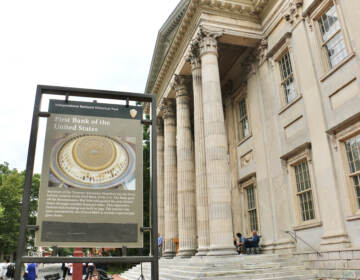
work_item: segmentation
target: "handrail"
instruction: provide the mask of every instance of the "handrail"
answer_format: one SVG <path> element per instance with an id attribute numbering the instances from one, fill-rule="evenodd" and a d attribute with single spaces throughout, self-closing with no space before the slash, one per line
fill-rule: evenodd
<path id="1" fill-rule="evenodd" d="M 296 235 L 296 232 L 291 231 L 288 230 L 284 232 L 288 234 L 295 240 L 296 243 L 298 239 L 308 246 L 309 247 L 314 251 L 316 252 L 318 256 L 321 256 L 321 253 L 313 247 L 307 242 L 300 237 Z"/>

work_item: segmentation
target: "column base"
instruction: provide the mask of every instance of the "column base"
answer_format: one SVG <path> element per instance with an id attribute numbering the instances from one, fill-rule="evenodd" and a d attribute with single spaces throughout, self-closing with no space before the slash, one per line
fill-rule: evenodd
<path id="1" fill-rule="evenodd" d="M 237 255 L 237 253 L 234 247 L 230 247 L 232 248 L 210 248 L 208 252 L 207 256 L 218 256 L 233 255 Z"/>
<path id="2" fill-rule="evenodd" d="M 179 249 L 178 254 L 179 257 L 184 258 L 189 258 L 195 255 L 196 251 L 195 249 Z"/>
<path id="3" fill-rule="evenodd" d="M 162 258 L 169 259 L 171 259 L 175 257 L 176 253 L 173 251 L 165 251 L 163 254 Z"/>
<path id="4" fill-rule="evenodd" d="M 163 257 L 167 259 L 173 258 L 176 254 L 176 246 L 173 240 L 175 238 L 171 238 L 169 239 L 165 239 L 165 246 L 163 254 Z"/>
<path id="5" fill-rule="evenodd" d="M 348 235 L 344 233 L 345 234 L 340 234 L 326 235 L 322 236 L 322 240 L 320 243 L 320 249 L 323 250 L 335 250 L 347 248 L 351 247 L 351 243 L 349 239 L 348 240 Z"/>
<path id="6" fill-rule="evenodd" d="M 207 256 L 209 251 L 209 249 L 207 248 L 198 248 L 198 250 L 196 254 L 194 255 L 197 256 Z"/>

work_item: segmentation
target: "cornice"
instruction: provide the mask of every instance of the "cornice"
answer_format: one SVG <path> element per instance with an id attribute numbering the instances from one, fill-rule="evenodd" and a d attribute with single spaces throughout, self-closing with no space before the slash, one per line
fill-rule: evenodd
<path id="1" fill-rule="evenodd" d="M 271 0 L 252 0 L 253 4 L 254 13 L 259 14 L 262 12 L 265 7 L 270 1 Z"/>
<path id="2" fill-rule="evenodd" d="M 158 74 L 162 66 L 163 60 L 165 59 L 167 52 L 175 34 L 171 36 L 174 31 L 180 23 L 185 13 L 187 6 L 191 0 L 181 0 L 178 5 L 169 17 L 159 31 L 153 54 L 151 65 L 147 81 L 145 91 L 146 93 L 150 93 L 156 80 Z"/>
<path id="3" fill-rule="evenodd" d="M 186 34 L 188 30 L 194 30 L 195 33 L 195 22 L 198 15 L 199 17 L 199 13 L 197 10 L 197 6 L 192 0 L 188 6 L 185 14 L 180 25 L 177 30 L 177 33 L 173 40 L 168 52 L 162 64 L 162 67 L 160 68 L 153 86 L 151 90 L 153 94 L 158 94 L 162 85 L 164 80 L 170 80 L 174 72 L 176 65 L 172 65 L 172 61 L 177 61 L 179 57 L 182 53 L 179 52 L 184 51 L 184 47 Z"/>

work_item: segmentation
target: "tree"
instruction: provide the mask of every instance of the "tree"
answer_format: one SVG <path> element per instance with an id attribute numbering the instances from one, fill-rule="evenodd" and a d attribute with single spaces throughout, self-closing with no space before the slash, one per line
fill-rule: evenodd
<path id="1" fill-rule="evenodd" d="M 21 206 L 22 192 L 24 181 L 24 177 L 16 169 L 10 170 L 7 163 L 3 164 L 0 164 L 0 207 L 2 210 L 2 218 L 0 221 L 0 247 L 5 255 L 9 255 L 13 253 L 16 249 L 17 242 L 19 229 L 19 225 Z"/>
<path id="2" fill-rule="evenodd" d="M 9 165 L 6 161 L 4 164 L 0 164 L 0 243 L 0 249 L 4 255 L 13 255 L 16 250 L 18 241 L 21 212 L 22 195 L 23 195 L 25 176 L 25 171 L 20 172 L 16 169 L 10 169 Z M 40 174 L 34 174 L 32 181 L 32 188 L 30 198 L 30 203 L 29 224 L 35 224 L 36 220 L 36 215 L 40 178 Z M 30 244 L 33 244 L 33 233 L 28 234 L 28 240 Z"/>

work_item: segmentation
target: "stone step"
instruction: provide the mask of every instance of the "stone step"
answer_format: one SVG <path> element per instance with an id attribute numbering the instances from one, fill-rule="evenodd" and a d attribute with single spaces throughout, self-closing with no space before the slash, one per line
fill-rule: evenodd
<path id="1" fill-rule="evenodd" d="M 268 254 L 270 255 L 241 255 L 217 257 L 195 257 L 187 259 L 178 258 L 170 259 L 159 259 L 159 268 L 160 280 L 201 280 L 224 279 L 228 280 L 235 279 L 249 279 L 264 280 L 277 279 L 286 280 L 291 279 L 295 280 L 316 279 L 315 275 L 310 271 L 305 269 L 304 265 L 297 259 L 290 255 Z M 133 280 L 138 280 L 141 272 L 141 266 L 137 265 L 120 276 L 126 279 Z M 143 263 L 142 268 L 145 279 L 150 279 L 151 271 L 150 263 Z"/>
<path id="2" fill-rule="evenodd" d="M 173 271 L 160 271 L 160 279 L 178 280 L 185 279 L 220 279 L 258 279 L 279 279 L 289 277 L 299 276 L 308 277 L 303 279 L 313 279 L 314 275 L 311 271 L 301 270 L 288 270 L 286 271 L 271 271 L 273 272 L 265 271 L 248 271 L 247 273 L 243 273 L 243 271 L 231 271 L 233 272 L 226 271 L 208 272 L 188 274 L 186 273 L 180 273 Z M 136 270 L 126 273 L 126 277 L 129 279 L 138 279 L 140 275 L 140 270 Z M 143 274 L 149 279 L 151 274 L 150 271 L 143 271 Z"/>
<path id="3" fill-rule="evenodd" d="M 283 267 L 285 268 L 279 267 L 268 267 L 264 268 L 262 267 L 255 267 L 244 269 L 245 268 L 235 267 L 228 268 L 220 267 L 215 267 L 211 269 L 202 268 L 197 270 L 191 269 L 193 270 L 185 270 L 181 267 L 172 267 L 174 268 L 166 267 L 160 267 L 160 272 L 165 272 L 172 271 L 176 273 L 192 274 L 197 273 L 206 273 L 210 271 L 215 271 L 213 272 L 222 271 L 232 272 L 233 271 L 237 273 L 250 273 L 256 271 L 264 271 L 271 272 L 282 271 L 286 270 L 287 271 L 291 271 L 304 270 L 304 266 L 302 265 L 292 265 L 294 266 Z M 143 271 L 148 272 L 150 272 L 150 267 L 148 266 L 143 266 Z M 140 267 L 137 267 L 132 270 L 135 270 L 140 271 Z"/>
<path id="4" fill-rule="evenodd" d="M 296 274 L 286 275 L 267 275 L 256 277 L 253 275 L 249 275 L 245 277 L 239 277 L 238 275 L 234 275 L 228 276 L 226 275 L 209 277 L 191 277 L 177 276 L 164 274 L 160 274 L 160 280 L 216 280 L 220 279 L 231 280 L 246 280 L 244 279 L 266 280 L 317 280 L 316 276 L 313 274 L 301 274 L 301 272 L 297 272 Z M 126 275 L 125 279 L 132 280 L 138 280 L 140 276 L 139 272 Z M 150 274 L 144 274 L 144 279 L 151 279 Z"/>
<path id="5" fill-rule="evenodd" d="M 160 268 L 165 268 L 177 270 L 196 271 L 206 271 L 210 269 L 226 268 L 231 270 L 236 269 L 251 269 L 255 268 L 260 269 L 270 269 L 286 267 L 299 267 L 299 263 L 296 261 L 293 260 L 285 262 L 278 262 L 256 263 L 232 263 L 230 266 L 229 264 L 215 263 L 209 264 L 209 263 L 201 265 L 200 263 L 195 265 L 191 263 L 178 265 L 175 263 L 170 263 L 166 265 L 160 263 Z M 143 269 L 150 268 L 150 264 L 143 264 Z"/>
<path id="6" fill-rule="evenodd" d="M 292 271 L 268 271 L 264 272 L 258 271 L 251 271 L 244 273 L 241 271 L 218 271 L 214 272 L 192 273 L 181 273 L 173 271 L 161 271 L 159 275 L 172 275 L 174 274 L 181 278 L 194 278 L 199 279 L 205 277 L 205 278 L 214 277 L 223 277 L 227 276 L 228 277 L 237 276 L 238 279 L 246 279 L 250 276 L 255 279 L 255 278 L 274 277 L 284 276 L 298 274 L 308 274 L 308 272 L 304 270 L 294 270 Z M 134 271 L 130 274 L 140 275 L 140 271 Z M 150 275 L 150 271 L 143 271 L 143 274 Z"/>
<path id="7" fill-rule="evenodd" d="M 161 267 L 161 265 L 170 266 L 174 265 L 181 266 L 195 266 L 208 267 L 216 265 L 218 266 L 222 265 L 222 266 L 245 265 L 252 265 L 267 264 L 269 265 L 274 264 L 278 264 L 282 265 L 283 264 L 288 265 L 293 264 L 298 262 L 297 260 L 293 259 L 285 259 L 267 260 L 249 259 L 245 257 L 233 257 L 233 259 L 225 260 L 213 260 L 210 262 L 198 261 L 191 259 L 186 260 L 188 261 L 179 261 L 175 260 L 169 261 L 160 261 L 159 263 Z"/>
<path id="8" fill-rule="evenodd" d="M 252 264 L 246 263 L 241 263 L 223 264 L 219 263 L 209 264 L 200 265 L 202 264 L 186 264 L 188 265 L 182 264 L 177 265 L 175 264 L 170 264 L 166 265 L 166 267 L 171 268 L 178 268 L 192 270 L 205 270 L 213 268 L 221 267 L 234 268 L 234 267 L 239 268 L 250 269 L 254 267 L 259 268 L 271 268 L 278 267 L 276 268 L 286 267 L 297 266 L 299 262 L 293 261 L 290 261 L 286 262 L 281 262 L 253 263 Z"/>
<path id="9" fill-rule="evenodd" d="M 172 266 L 176 265 L 177 266 L 188 267 L 192 266 L 197 267 L 202 267 L 223 266 L 244 266 L 259 265 L 263 264 L 268 266 L 277 264 L 281 266 L 284 265 L 289 265 L 298 263 L 298 261 L 293 259 L 294 260 L 286 260 L 264 261 L 245 261 L 241 259 L 237 259 L 239 260 L 228 262 L 220 262 L 216 261 L 209 263 L 210 262 L 205 263 L 193 262 L 190 259 L 187 263 L 181 262 L 177 262 L 175 261 L 166 263 L 160 262 L 159 263 L 160 266 Z"/>
<path id="10" fill-rule="evenodd" d="M 192 263 L 211 263 L 215 261 L 218 262 L 229 262 L 233 261 L 235 262 L 239 259 L 250 262 L 254 260 L 262 261 L 269 260 L 277 259 L 278 260 L 288 260 L 292 258 L 292 256 L 290 255 L 272 254 L 258 254 L 252 255 L 240 254 L 242 255 L 238 255 L 220 256 L 222 257 L 216 256 L 195 257 L 189 258 L 184 258 L 176 257 L 172 259 L 168 259 L 162 258 L 159 261 L 165 263 L 170 262 L 170 263 L 174 261 L 175 260 L 179 263 L 183 262 L 184 263 L 188 263 L 190 259 Z"/>

